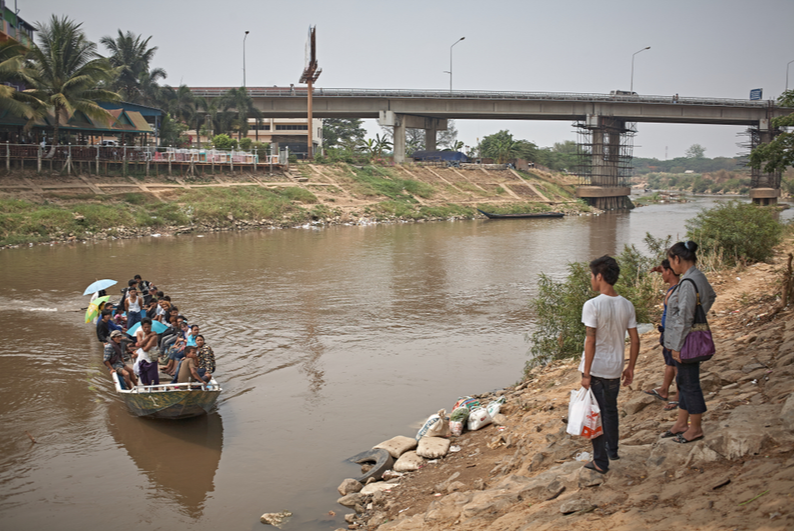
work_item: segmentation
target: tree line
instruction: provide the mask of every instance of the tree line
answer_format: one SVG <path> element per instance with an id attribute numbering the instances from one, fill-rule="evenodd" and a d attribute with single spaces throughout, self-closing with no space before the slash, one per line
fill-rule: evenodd
<path id="1" fill-rule="evenodd" d="M 206 136 L 226 135 L 226 145 L 234 135 L 244 144 L 249 130 L 249 117 L 259 121 L 263 118 L 244 88 L 231 89 L 220 98 L 197 98 L 185 84 L 175 87 L 162 83 L 168 76 L 164 69 L 151 66 L 158 47 L 149 45 L 151 38 L 119 30 L 115 36 L 104 36 L 98 42 L 108 50 L 105 56 L 98 51 L 97 44 L 89 40 L 78 23 L 68 18 L 53 15 L 48 22 L 35 24 L 37 32 L 36 41 L 28 48 L 14 41 L 0 43 L 0 107 L 12 115 L 26 119 L 24 130 L 29 131 L 36 122 L 49 115 L 54 118 L 51 136 L 52 149 L 62 141 L 60 129 L 76 111 L 84 112 L 88 117 L 110 123 L 114 117 L 100 106 L 99 102 L 128 102 L 161 109 L 167 112 L 158 132 L 162 145 L 184 145 L 190 142 L 185 131 L 192 129 Z"/>

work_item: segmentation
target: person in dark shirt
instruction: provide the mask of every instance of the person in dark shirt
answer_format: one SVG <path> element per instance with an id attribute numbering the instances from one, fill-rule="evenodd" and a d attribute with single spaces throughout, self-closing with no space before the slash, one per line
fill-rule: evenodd
<path id="1" fill-rule="evenodd" d="M 115 330 L 111 332 L 109 341 L 104 350 L 103 361 L 111 373 L 115 372 L 123 378 L 127 389 L 130 390 L 135 385 L 137 385 L 137 379 L 132 368 L 127 364 L 123 354 L 123 348 L 121 344 L 121 340 L 123 335 L 121 331 Z"/>
<path id="2" fill-rule="evenodd" d="M 111 332 L 116 331 L 123 332 L 123 329 L 111 320 L 112 310 L 107 308 L 102 310 L 101 317 L 97 322 L 96 331 L 98 340 L 103 343 L 108 343 Z"/>

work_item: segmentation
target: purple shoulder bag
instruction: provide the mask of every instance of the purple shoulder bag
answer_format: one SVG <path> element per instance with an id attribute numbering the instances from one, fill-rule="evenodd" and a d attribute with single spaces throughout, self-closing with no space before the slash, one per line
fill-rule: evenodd
<path id="1" fill-rule="evenodd" d="M 681 363 L 693 363 L 710 360 L 715 353 L 715 347 L 712 336 L 706 317 L 705 313 L 700 303 L 700 297 L 697 286 L 693 280 L 688 278 L 682 281 L 690 281 L 693 285 L 697 294 L 697 300 L 695 312 L 691 329 L 685 340 L 680 352 Z"/>

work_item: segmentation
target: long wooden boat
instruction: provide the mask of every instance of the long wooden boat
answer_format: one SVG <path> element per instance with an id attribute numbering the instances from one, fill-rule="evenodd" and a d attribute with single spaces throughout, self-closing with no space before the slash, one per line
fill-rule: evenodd
<path id="1" fill-rule="evenodd" d="M 122 398 L 131 412 L 136 416 L 143 417 L 169 419 L 177 419 L 188 418 L 203 415 L 212 410 L 222 390 L 214 378 L 204 385 L 196 382 L 179 384 L 165 384 L 145 386 L 139 385 L 130 390 L 125 388 L 123 381 L 114 371 L 112 377 L 116 391 Z"/>
<path id="2" fill-rule="evenodd" d="M 513 219 L 536 218 L 560 218 L 566 214 L 559 212 L 525 213 L 507 214 L 499 214 L 489 213 L 478 209 L 478 211 L 490 219 Z"/>

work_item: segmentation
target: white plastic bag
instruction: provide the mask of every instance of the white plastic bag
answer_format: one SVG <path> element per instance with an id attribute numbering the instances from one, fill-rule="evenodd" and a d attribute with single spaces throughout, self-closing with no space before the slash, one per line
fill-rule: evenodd
<path id="1" fill-rule="evenodd" d="M 467 425 L 467 429 L 470 431 L 475 431 L 486 425 L 490 424 L 493 420 L 486 408 L 479 407 L 472 410 L 468 418 Z"/>
<path id="2" fill-rule="evenodd" d="M 593 439 L 603 434 L 600 411 L 598 405 L 592 391 L 581 387 L 579 391 L 571 391 L 567 429 L 567 433 L 576 436 L 580 436 L 589 439 Z"/>
<path id="3" fill-rule="evenodd" d="M 501 405 L 505 403 L 505 397 L 500 397 L 500 398 L 489 403 L 486 408 L 489 414 L 492 418 L 496 416 L 500 411 Z"/>
<path id="4" fill-rule="evenodd" d="M 446 410 L 442 408 L 437 414 L 431 415 L 418 432 L 415 438 L 418 442 L 423 436 L 434 437 L 449 437 L 449 428 L 448 424 L 445 420 Z"/>

